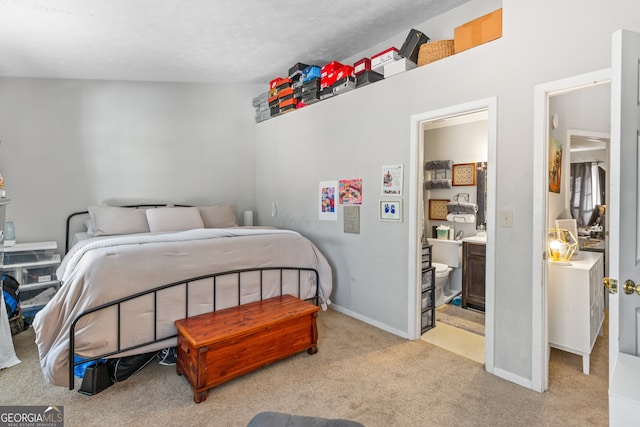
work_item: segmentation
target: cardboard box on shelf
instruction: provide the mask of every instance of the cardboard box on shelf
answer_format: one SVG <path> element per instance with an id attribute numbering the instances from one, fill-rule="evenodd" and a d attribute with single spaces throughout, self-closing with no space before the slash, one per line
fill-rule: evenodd
<path id="1" fill-rule="evenodd" d="M 279 104 L 279 105 L 281 112 L 283 108 L 293 105 L 294 107 L 296 103 L 297 105 L 298 100 L 295 98 L 291 97 L 285 100 L 281 100 Z"/>
<path id="2" fill-rule="evenodd" d="M 333 93 L 337 95 L 352 90 L 356 88 L 356 77 L 348 76 L 335 82 L 331 87 Z"/>
<path id="3" fill-rule="evenodd" d="M 320 80 L 321 79 L 318 78 L 311 80 L 303 84 L 301 88 L 303 94 L 304 94 L 311 91 L 316 91 L 320 90 Z"/>
<path id="4" fill-rule="evenodd" d="M 326 87 L 328 88 L 321 89 L 320 94 L 320 100 L 322 100 L 335 96 L 335 94 L 332 89 L 331 87 Z"/>
<path id="5" fill-rule="evenodd" d="M 279 91 L 290 86 L 292 82 L 290 78 L 277 78 L 277 79 L 271 81 L 271 86 Z"/>
<path id="6" fill-rule="evenodd" d="M 502 8 L 459 26 L 454 29 L 454 44 L 455 54 L 487 42 L 500 38 L 502 35 Z"/>
<path id="7" fill-rule="evenodd" d="M 320 101 L 320 92 L 319 90 L 315 92 L 308 92 L 302 96 L 301 100 L 301 104 L 302 103 L 306 105 L 309 105 L 314 103 Z"/>
<path id="8" fill-rule="evenodd" d="M 382 72 L 383 67 L 387 63 L 401 59 L 398 49 L 394 47 L 389 48 L 376 54 L 371 57 L 371 69 L 378 72 Z"/>
<path id="9" fill-rule="evenodd" d="M 312 65 L 305 68 L 302 72 L 302 82 L 305 83 L 311 80 L 318 79 L 321 77 L 321 68 L 318 66 Z"/>
<path id="10" fill-rule="evenodd" d="M 399 53 L 401 56 L 408 59 L 414 63 L 418 63 L 417 62 L 420 46 L 425 43 L 429 41 L 429 37 L 425 35 L 421 30 L 411 29 L 400 50 Z"/>
<path id="11" fill-rule="evenodd" d="M 371 61 L 370 59 L 365 57 L 354 63 L 354 73 L 357 75 L 361 73 L 366 71 L 371 70 Z"/>
<path id="12" fill-rule="evenodd" d="M 417 64 L 413 62 L 406 58 L 402 58 L 402 59 L 385 64 L 383 70 L 385 79 L 386 78 L 417 67 Z"/>
<path id="13" fill-rule="evenodd" d="M 356 87 L 361 87 L 384 79 L 383 75 L 373 70 L 369 70 L 359 74 L 355 77 L 357 78 L 356 83 Z"/>
<path id="14" fill-rule="evenodd" d="M 321 73 L 320 77 L 322 78 L 327 76 L 328 74 L 333 72 L 345 66 L 337 61 L 331 61 L 323 66 L 321 69 Z"/>
<path id="15" fill-rule="evenodd" d="M 290 87 L 286 87 L 278 92 L 278 98 L 283 98 L 290 95 L 293 95 L 294 91 L 294 89 Z"/>
<path id="16" fill-rule="evenodd" d="M 308 66 L 307 64 L 301 63 L 299 62 L 294 65 L 289 69 L 288 74 L 290 78 L 297 73 L 300 72 Z"/>
<path id="17" fill-rule="evenodd" d="M 321 89 L 324 89 L 333 85 L 337 81 L 342 79 L 346 77 L 355 77 L 353 66 L 343 65 L 340 67 L 334 68 L 330 71 L 325 74 L 323 71 L 320 84 Z"/>

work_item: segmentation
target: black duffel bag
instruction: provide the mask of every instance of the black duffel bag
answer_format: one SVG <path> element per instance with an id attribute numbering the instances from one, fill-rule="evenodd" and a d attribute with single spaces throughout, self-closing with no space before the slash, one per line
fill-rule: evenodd
<path id="1" fill-rule="evenodd" d="M 107 362 L 110 376 L 113 382 L 120 382 L 125 380 L 142 369 L 152 361 L 155 359 L 159 352 L 158 351 L 113 359 L 108 359 Z"/>

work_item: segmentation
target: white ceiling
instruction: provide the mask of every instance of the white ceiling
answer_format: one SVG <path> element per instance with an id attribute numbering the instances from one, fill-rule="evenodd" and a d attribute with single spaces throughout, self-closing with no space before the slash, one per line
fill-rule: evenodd
<path id="1" fill-rule="evenodd" d="M 265 83 L 276 77 L 286 75 L 292 65 L 299 62 L 321 66 L 330 61 L 347 59 L 377 44 L 410 30 L 414 26 L 470 0 L 273 0 L 0 0 L 0 76 L 88 79 L 190 82 L 234 82 Z"/>

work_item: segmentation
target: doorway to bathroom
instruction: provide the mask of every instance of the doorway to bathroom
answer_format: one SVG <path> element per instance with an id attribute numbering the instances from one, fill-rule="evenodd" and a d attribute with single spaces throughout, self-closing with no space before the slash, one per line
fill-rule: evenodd
<path id="1" fill-rule="evenodd" d="M 415 259 L 410 259 L 410 296 L 414 297 L 409 310 L 415 327 L 416 337 L 484 364 L 487 371 L 493 372 L 494 265 L 495 219 L 495 173 L 491 173 L 491 165 L 495 165 L 496 151 L 496 98 L 491 98 L 412 117 L 412 163 L 416 172 L 410 178 L 410 225 L 415 232 L 411 239 L 409 253 L 415 254 Z M 433 263 L 436 267 L 435 327 L 421 335 L 420 324 L 424 302 L 420 298 L 421 279 L 419 258 L 423 244 L 431 245 Z M 471 248 L 482 247 L 481 267 L 476 253 L 462 255 L 468 243 Z M 478 280 L 483 283 L 478 287 Z"/>

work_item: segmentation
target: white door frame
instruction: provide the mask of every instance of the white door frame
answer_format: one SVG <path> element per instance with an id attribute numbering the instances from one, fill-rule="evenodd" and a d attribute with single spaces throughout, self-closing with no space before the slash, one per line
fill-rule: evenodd
<path id="1" fill-rule="evenodd" d="M 548 196 L 548 166 L 547 162 L 549 129 L 549 97 L 591 86 L 601 84 L 608 84 L 611 80 L 611 69 L 608 68 L 535 86 L 534 99 L 533 182 L 532 268 L 532 389 L 543 393 L 548 387 L 548 356 L 549 352 L 547 314 L 547 280 L 546 247 Z"/>
<path id="2" fill-rule="evenodd" d="M 424 177 L 423 160 L 424 162 L 423 122 L 447 118 L 484 110 L 488 111 L 488 138 L 487 159 L 490 171 L 487 178 L 487 226 L 485 320 L 485 370 L 494 373 L 494 350 L 495 286 L 495 245 L 496 225 L 495 212 L 496 200 L 497 116 L 497 97 L 492 97 L 411 116 L 410 166 L 409 189 L 409 206 L 408 293 L 408 339 L 418 339 L 420 335 L 420 315 L 421 251 L 421 230 L 422 193 Z"/>

